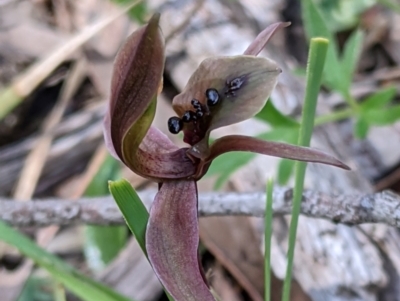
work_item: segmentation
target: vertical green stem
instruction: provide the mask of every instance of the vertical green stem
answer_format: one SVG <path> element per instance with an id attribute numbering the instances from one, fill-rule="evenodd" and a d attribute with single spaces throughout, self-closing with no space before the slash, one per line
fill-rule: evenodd
<path id="1" fill-rule="evenodd" d="M 264 256 L 265 264 L 265 301 L 271 301 L 271 262 L 270 264 L 271 256 L 271 247 L 272 225 L 272 220 L 273 216 L 272 212 L 273 194 L 273 181 L 271 178 L 267 183 L 266 199 L 265 218 L 265 231 L 264 246 L 265 252 Z"/>
<path id="2" fill-rule="evenodd" d="M 329 41 L 323 38 L 313 38 L 311 41 L 308 59 L 306 83 L 305 99 L 299 137 L 298 144 L 302 146 L 309 146 L 314 125 L 315 113 L 316 107 L 326 55 Z M 282 298 L 283 301 L 289 301 L 290 297 L 291 282 L 295 244 L 297 231 L 298 219 L 300 212 L 306 166 L 306 163 L 302 162 L 296 162 L 295 173 L 295 184 L 293 196 L 293 203 L 292 216 L 289 233 L 289 245 L 287 255 L 287 267 Z"/>

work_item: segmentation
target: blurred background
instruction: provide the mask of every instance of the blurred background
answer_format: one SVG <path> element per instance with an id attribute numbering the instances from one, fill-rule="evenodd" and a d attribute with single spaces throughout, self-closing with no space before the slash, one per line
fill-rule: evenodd
<path id="1" fill-rule="evenodd" d="M 141 301 L 167 300 L 158 281 L 137 244 L 124 224 L 108 226 L 88 225 L 72 220 L 61 225 L 40 225 L 28 221 L 33 212 L 14 211 L 18 202 L 44 201 L 50 198 L 63 202 L 78 202 L 83 197 L 108 196 L 107 180 L 125 177 L 138 191 L 155 191 L 156 185 L 132 173 L 109 156 L 103 144 L 102 122 L 108 98 L 114 57 L 127 36 L 147 20 L 155 12 L 161 12 L 161 27 L 166 40 L 166 60 L 163 91 L 159 98 L 155 124 L 179 145 L 184 145 L 180 135 L 172 136 L 167 132 L 167 119 L 174 115 L 171 105 L 172 98 L 184 88 L 190 76 L 202 60 L 213 55 L 240 55 L 260 31 L 270 24 L 279 21 L 291 21 L 291 26 L 277 32 L 261 54 L 278 62 L 283 72 L 267 106 L 256 118 L 214 132 L 213 138 L 230 133 L 240 133 L 265 139 L 296 143 L 305 85 L 304 77 L 310 36 L 326 36 L 331 40 L 317 112 L 316 127 L 312 145 L 334 154 L 353 168 L 352 172 L 311 164 L 307 174 L 306 188 L 333 194 L 371 193 L 389 189 L 399 193 L 400 187 L 400 3 L 396 0 L 211 0 L 189 1 L 144 0 L 125 13 L 121 11 L 131 2 L 119 0 L 0 0 L 0 218 L 15 222 L 20 231 L 85 274 L 106 284 L 130 298 Z M 350 227 L 315 218 L 301 217 L 298 232 L 292 300 L 400 300 L 400 237 L 398 229 L 381 224 Z M 263 300 L 264 283 L 263 256 L 263 219 L 254 216 L 202 217 L 200 221 L 202 263 L 209 281 L 222 300 Z M 215 160 L 206 177 L 199 182 L 199 192 L 222 191 L 247 192 L 264 191 L 266 180 L 273 176 L 279 185 L 292 187 L 292 161 L 241 153 L 229 153 Z M 78 300 L 42 269 L 34 266 L 14 248 L 0 241 L 0 300 L 8 301 Z M 288 217 L 275 216 L 272 243 L 272 300 L 279 300 L 286 263 Z"/>

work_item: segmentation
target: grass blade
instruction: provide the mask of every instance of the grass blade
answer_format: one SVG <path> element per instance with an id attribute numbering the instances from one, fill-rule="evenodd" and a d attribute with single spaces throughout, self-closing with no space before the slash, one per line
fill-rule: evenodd
<path id="1" fill-rule="evenodd" d="M 321 81 L 321 77 L 328 48 L 329 41 L 323 38 L 313 38 L 311 41 L 307 69 L 307 74 L 305 100 L 298 144 L 302 146 L 309 146 L 313 130 L 317 102 Z M 306 162 L 295 162 L 295 184 L 293 198 L 293 202 L 292 217 L 290 225 L 289 238 L 289 244 L 287 256 L 288 260 L 282 298 L 283 301 L 289 301 L 290 295 L 293 262 L 296 237 L 297 231 L 298 219 L 300 212 L 301 203 L 306 167 Z"/>
<path id="2" fill-rule="evenodd" d="M 38 246 L 28 238 L 0 220 L 0 240 L 1 240 L 15 247 L 23 254 L 33 260 L 36 264 L 45 269 L 58 281 L 64 285 L 73 293 L 84 301 L 129 301 L 129 299 L 121 295 L 109 288 L 77 272 L 74 268 Z"/>
<path id="3" fill-rule="evenodd" d="M 146 257 L 147 257 L 147 252 L 145 246 L 145 236 L 149 215 L 147 210 L 140 198 L 127 180 L 124 179 L 116 181 L 109 181 L 109 189 L 122 213 L 127 224 L 131 231 L 134 235 Z"/>
<path id="4" fill-rule="evenodd" d="M 272 226 L 272 220 L 273 216 L 272 212 L 273 194 L 273 181 L 271 178 L 267 183 L 266 199 L 265 220 L 265 235 L 264 240 L 265 252 L 264 256 L 265 264 L 265 301 L 271 301 L 271 248 Z"/>

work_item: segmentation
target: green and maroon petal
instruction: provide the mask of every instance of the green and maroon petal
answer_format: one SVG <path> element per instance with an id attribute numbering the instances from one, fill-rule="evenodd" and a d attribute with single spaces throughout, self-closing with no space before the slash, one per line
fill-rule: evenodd
<path id="1" fill-rule="evenodd" d="M 241 55 L 242 56 L 224 57 L 215 57 L 209 58 L 203 61 L 191 77 L 182 93 L 176 96 L 173 100 L 173 107 L 175 111 L 180 119 L 188 111 L 194 113 L 198 110 L 193 105 L 193 100 L 198 101 L 202 116 L 191 122 L 183 123 L 184 141 L 193 146 L 204 139 L 208 141 L 208 136 L 211 130 L 239 122 L 251 118 L 260 111 L 265 104 L 272 90 L 275 86 L 277 78 L 281 71 L 276 63 L 266 58 Z M 214 94 L 217 100 L 211 103 L 209 95 L 211 90 Z M 202 158 L 207 154 L 201 154 Z"/>
<path id="2" fill-rule="evenodd" d="M 243 54 L 246 55 L 253 55 L 257 56 L 265 47 L 270 38 L 280 29 L 288 26 L 292 23 L 288 22 L 278 22 L 270 25 L 261 32 L 258 35 L 255 39 L 248 47 Z"/>
<path id="3" fill-rule="evenodd" d="M 210 147 L 210 154 L 208 158 L 203 161 L 210 162 L 218 156 L 225 153 L 233 151 L 246 151 L 266 155 L 283 158 L 301 161 L 320 163 L 334 166 L 349 170 L 351 169 L 345 164 L 331 155 L 319 150 L 307 147 L 298 146 L 284 143 L 262 140 L 257 138 L 238 135 L 232 135 L 228 136 L 225 136 L 216 140 Z"/>
<path id="4" fill-rule="evenodd" d="M 164 65 L 164 40 L 158 25 L 160 15 L 156 14 L 151 19 L 147 25 L 132 33 L 120 50 L 115 60 L 111 88 L 111 97 L 108 110 L 104 122 L 105 142 L 111 153 L 122 161 L 134 172 L 144 177 L 159 181 L 166 179 L 185 178 L 193 175 L 195 168 L 193 162 L 187 158 L 185 149 L 180 149 L 171 143 L 168 138 L 155 128 L 151 128 L 156 108 L 157 94 L 162 83 L 162 76 Z"/>

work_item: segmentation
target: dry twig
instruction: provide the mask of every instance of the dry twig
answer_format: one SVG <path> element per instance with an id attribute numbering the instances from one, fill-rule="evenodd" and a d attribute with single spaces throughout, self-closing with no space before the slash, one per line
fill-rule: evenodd
<path id="1" fill-rule="evenodd" d="M 39 200 L 32 202 L 18 202 L 0 197 L 0 218 L 5 221 L 15 226 L 44 226 L 54 224 L 62 225 L 74 223 L 81 223 L 102 225 L 113 224 L 124 224 L 124 221 L 115 203 L 111 197 L 100 197 L 96 198 L 82 198 L 74 202 L 58 199 Z M 346 195 L 331 195 L 306 189 L 303 195 L 302 214 L 313 217 L 331 220 L 337 223 L 352 225 L 367 223 L 383 223 L 400 228 L 400 196 L 389 191 L 363 195 L 358 194 Z M 265 193 L 205 193 L 199 195 L 199 212 L 201 216 L 236 215 L 245 215 L 261 217 L 264 215 L 265 199 Z M 291 213 L 292 188 L 275 188 L 274 193 L 274 204 L 273 208 L 275 216 Z M 155 195 L 155 191 L 144 191 L 139 194 L 144 203 L 149 207 Z"/>

